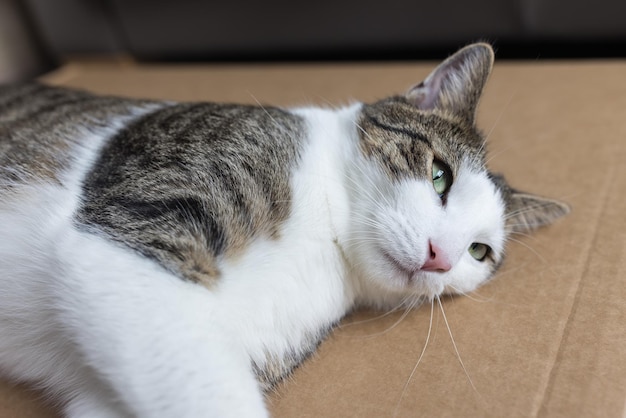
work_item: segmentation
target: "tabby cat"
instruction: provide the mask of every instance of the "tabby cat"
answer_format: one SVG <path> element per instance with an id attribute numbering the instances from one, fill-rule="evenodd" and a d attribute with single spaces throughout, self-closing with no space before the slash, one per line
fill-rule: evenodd
<path id="1" fill-rule="evenodd" d="M 13 380 L 37 383 L 62 404 L 67 417 L 267 417 L 263 395 L 314 351 L 322 339 L 346 313 L 358 306 L 388 309 L 447 294 L 470 292 L 489 279 L 502 263 L 507 235 L 549 224 L 569 210 L 563 203 L 518 192 L 486 168 L 485 142 L 475 125 L 476 107 L 494 61 L 490 45 L 475 44 L 458 51 L 408 92 L 369 104 L 357 103 L 341 109 L 267 107 L 209 103 L 175 103 L 95 96 L 86 92 L 35 84 L 0 86 L 0 373 Z"/>

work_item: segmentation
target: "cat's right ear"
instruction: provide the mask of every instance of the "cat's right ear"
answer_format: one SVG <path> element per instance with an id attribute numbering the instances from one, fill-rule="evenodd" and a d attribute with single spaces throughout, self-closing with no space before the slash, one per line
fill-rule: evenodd
<path id="1" fill-rule="evenodd" d="M 474 122 L 477 105 L 493 65 L 494 55 L 492 47 L 485 43 L 476 43 L 468 46 L 460 50 L 440 64 L 425 80 L 412 88 L 407 92 L 406 97 L 418 108 L 424 110 L 433 110 L 437 109 L 457 115 Z"/>
<path id="2" fill-rule="evenodd" d="M 528 232 L 543 226 L 551 224 L 571 211 L 569 205 L 559 201 L 527 193 L 511 190 L 507 200 L 506 227 L 511 232 Z"/>

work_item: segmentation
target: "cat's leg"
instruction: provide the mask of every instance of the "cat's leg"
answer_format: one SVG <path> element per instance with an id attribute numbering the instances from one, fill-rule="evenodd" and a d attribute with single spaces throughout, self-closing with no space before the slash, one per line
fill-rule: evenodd
<path id="1" fill-rule="evenodd" d="M 262 394 L 251 369 L 249 357 L 230 337 L 231 331 L 227 313 L 219 309 L 215 295 L 205 288 L 173 277 L 150 261 L 98 237 L 71 230 L 59 239 L 58 254 L 67 266 L 57 300 L 62 320 L 85 360 L 115 392 L 116 396 L 132 414 L 141 417 L 258 417 L 267 416 Z"/>
<path id="2" fill-rule="evenodd" d="M 55 405 L 62 406 L 67 417 L 72 418 L 86 417 L 101 418 L 120 418 L 133 416 L 115 401 L 117 397 L 107 387 L 105 383 L 98 379 L 94 375 L 81 359 L 81 356 L 67 336 L 51 318 L 36 314 L 37 307 L 30 310 L 30 319 L 23 315 L 12 317 L 14 323 L 21 319 L 22 324 L 29 323 L 27 330 L 25 324 L 19 334 L 15 332 L 1 332 L 7 330 L 0 319 L 0 333 L 3 337 L 0 341 L 0 370 L 4 376 L 12 380 L 25 383 L 45 390 L 46 399 Z"/>
<path id="3" fill-rule="evenodd" d="M 47 383 L 53 397 L 62 408 L 67 418 L 131 418 L 135 416 L 120 400 L 116 393 L 111 389 L 109 384 L 99 377 L 97 372 L 82 361 L 82 356 L 71 343 L 63 354 L 69 359 L 57 372 L 65 374 L 65 378 L 58 376 L 53 380 Z"/>

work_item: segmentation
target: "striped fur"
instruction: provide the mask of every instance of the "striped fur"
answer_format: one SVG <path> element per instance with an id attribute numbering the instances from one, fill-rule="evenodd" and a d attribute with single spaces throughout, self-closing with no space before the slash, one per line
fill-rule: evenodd
<path id="1" fill-rule="evenodd" d="M 68 169 L 72 161 L 73 153 L 77 146 L 75 142 L 83 129 L 95 130 L 106 127 L 114 117 L 131 117 L 136 109 L 149 106 L 149 102 L 123 100 L 118 98 L 94 96 L 85 92 L 49 87 L 38 84 L 25 84 L 14 86 L 0 86 L 0 183 L 4 185 L 17 184 L 32 180 L 58 180 L 60 172 Z"/>
<path id="2" fill-rule="evenodd" d="M 87 228 L 95 228 L 158 262 L 183 278 L 209 286 L 219 277 L 218 257 L 236 257 L 254 238 L 278 236 L 281 223 L 289 216 L 291 195 L 289 188 L 289 173 L 297 163 L 304 133 L 301 119 L 278 109 L 216 104 L 176 104 L 156 111 L 129 125 L 110 140 L 85 180 L 83 204 L 77 215 L 77 221 Z"/>

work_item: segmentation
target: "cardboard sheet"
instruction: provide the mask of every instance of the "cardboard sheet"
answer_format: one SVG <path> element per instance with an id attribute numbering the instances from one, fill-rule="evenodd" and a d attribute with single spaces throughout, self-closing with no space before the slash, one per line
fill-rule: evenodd
<path id="1" fill-rule="evenodd" d="M 362 312 L 349 316 L 312 359 L 305 363 L 268 401 L 275 417 L 412 417 L 416 416 L 571 417 L 624 417 L 626 410 L 626 61 L 585 62 L 497 62 L 479 111 L 480 124 L 489 136 L 490 167 L 505 174 L 515 187 L 570 202 L 573 211 L 566 219 L 529 237 L 519 236 L 509 246 L 507 262 L 493 281 L 468 296 L 444 299 L 443 307 L 426 305 L 415 311 L 389 314 Z M 426 76 L 434 64 L 382 64 L 231 66 L 139 66 L 131 63 L 77 61 L 44 78 L 48 82 L 114 94 L 182 100 L 229 101 L 283 105 L 340 105 L 355 99 L 367 101 L 403 91 Z M 0 384 L 0 417 L 54 417 L 54 410 L 36 401 L 31 391 Z"/>

